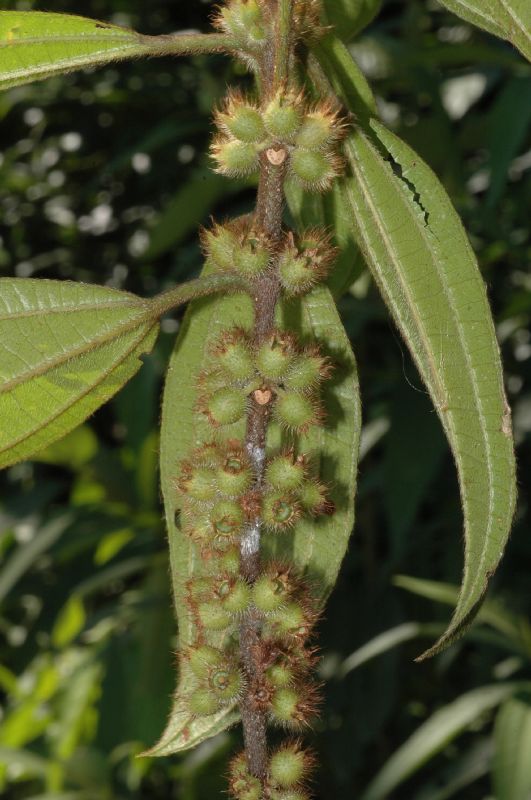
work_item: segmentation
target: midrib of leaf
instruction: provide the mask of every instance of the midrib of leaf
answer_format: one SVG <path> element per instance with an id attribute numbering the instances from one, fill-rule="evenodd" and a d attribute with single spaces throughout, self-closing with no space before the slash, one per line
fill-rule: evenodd
<path id="1" fill-rule="evenodd" d="M 95 302 L 90 304 L 83 303 L 78 305 L 67 306 L 51 308 L 36 308 L 32 310 L 4 314 L 0 313 L 0 322 L 9 321 L 26 318 L 37 317 L 44 313 L 48 316 L 74 313 L 79 314 L 103 310 L 110 310 L 125 307 L 133 307 L 143 308 L 147 304 L 139 298 L 137 302 L 132 298 L 123 300 Z"/>
<path id="2" fill-rule="evenodd" d="M 108 331 L 58 355 L 49 357 L 36 366 L 0 384 L 0 394 L 8 392 L 18 385 L 48 372 L 78 356 L 82 355 L 96 349 L 101 345 L 109 343 L 111 339 L 121 338 L 126 333 L 142 325 L 142 319 L 136 318 L 127 320 Z M 140 341 L 148 335 L 153 326 L 153 323 L 148 329 Z M 146 323 L 150 322 L 149 317 L 146 313 Z M 4 343 L 1 347 L 8 349 Z"/>
<path id="3" fill-rule="evenodd" d="M 471 13 L 476 15 L 482 18 L 500 31 L 500 33 L 503 33 L 503 29 L 497 20 L 480 8 L 475 6 L 471 6 L 463 0 L 455 0 L 456 4 L 460 5 Z"/>
<path id="4" fill-rule="evenodd" d="M 47 416 L 46 423 L 48 425 L 78 403 L 85 397 L 93 392 L 96 387 L 102 385 L 105 381 L 141 344 L 149 336 L 156 324 L 147 329 L 141 337 L 134 340 L 127 350 L 121 353 L 119 359 L 114 361 L 100 373 L 98 379 L 86 386 L 84 390 L 78 393 L 66 403 L 56 408 L 53 414 Z M 43 425 L 41 420 L 32 428 L 27 430 L 20 436 L 16 439 L 9 442 L 9 447 L 0 449 L 0 454 L 7 450 L 11 450 L 40 431 Z M 69 361 L 72 357 L 72 350 L 64 361 Z M 45 387 L 41 387 L 41 391 L 45 391 Z M 107 344 L 111 342 L 106 341 L 102 344 Z M 28 414 L 26 408 L 23 413 Z M 136 327 L 134 324 L 129 327 Z M 44 372 L 51 371 L 46 369 Z"/>
<path id="5" fill-rule="evenodd" d="M 417 322 L 417 326 L 427 358 L 431 375 L 441 396 L 437 410 L 444 427 L 451 433 L 450 438 L 460 477 L 460 486 L 463 487 L 465 476 L 460 449 L 455 446 L 458 437 L 450 414 L 446 413 L 444 406 L 444 391 L 442 391 L 436 367 L 436 360 L 430 346 L 429 338 L 424 329 L 424 322 L 418 315 L 401 268 L 400 259 L 396 258 L 389 236 L 374 204 L 364 175 L 357 164 L 354 153 L 351 164 L 367 203 L 370 207 L 381 237 L 389 256 L 395 265 L 411 314 Z M 483 574 L 483 565 L 485 561 L 494 520 L 493 515 L 494 491 L 488 432 L 485 418 L 482 412 L 475 368 L 471 366 L 470 355 L 464 341 L 464 333 L 455 306 L 455 301 L 451 289 L 444 280 L 440 280 L 458 331 L 460 347 L 469 368 L 470 383 L 473 389 L 474 400 L 481 426 L 482 435 L 481 442 L 487 463 L 489 506 L 488 525 L 482 548 L 480 560 L 481 569 L 476 569 L 476 576 L 467 592 L 468 596 L 472 596 L 477 589 L 479 577 Z M 433 257 L 432 250 L 437 249 L 435 236 L 428 237 L 428 228 L 423 224 L 419 225 L 419 215 L 410 204 L 405 204 L 407 212 L 426 243 L 434 266 L 440 279 L 442 266 L 439 259 Z M 466 526 L 470 524 L 467 506 L 464 504 Z M 465 558 L 465 570 L 468 575 L 468 559 Z M 397 180 L 389 167 L 389 177 Z M 466 550 L 469 551 L 469 542 L 466 538 Z M 422 362 L 418 358 L 419 366 L 423 367 Z M 370 247 L 368 240 L 364 237 L 366 244 Z M 463 499 L 465 494 L 462 487 Z M 372 147 L 368 141 L 367 146 Z"/>
<path id="6" fill-rule="evenodd" d="M 523 22 L 520 18 L 506 1 L 507 0 L 497 0 L 509 16 L 514 22 L 524 36 L 525 37 L 529 38 L 529 31 Z"/>

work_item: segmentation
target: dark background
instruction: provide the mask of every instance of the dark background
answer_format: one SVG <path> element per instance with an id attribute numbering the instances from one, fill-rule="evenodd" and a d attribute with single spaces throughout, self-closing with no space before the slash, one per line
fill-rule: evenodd
<path id="1" fill-rule="evenodd" d="M 377 93 L 383 120 L 418 150 L 442 179 L 467 227 L 486 282 L 500 340 L 519 451 L 519 506 L 511 542 L 490 593 L 507 625 L 516 625 L 516 640 L 483 621 L 465 639 L 434 660 L 417 666 L 412 660 L 430 640 L 416 637 L 343 675 L 342 661 L 373 638 L 406 622 L 440 625 L 450 617 L 450 607 L 403 590 L 392 583 L 398 573 L 431 581 L 458 583 L 462 565 L 462 520 L 455 469 L 430 402 L 376 292 L 362 268 L 340 307 L 359 362 L 365 420 L 355 534 L 321 628 L 326 705 L 312 740 L 322 762 L 315 795 L 324 799 L 358 797 L 393 752 L 433 713 L 474 688 L 501 681 L 531 678 L 529 490 L 531 413 L 530 169 L 531 69 L 511 46 L 473 29 L 431 2 L 387 0 L 380 15 L 352 48 Z M 179 757 L 151 760 L 134 757 L 157 739 L 164 725 L 174 684 L 176 637 L 169 588 L 167 553 L 157 479 L 157 429 L 162 378 L 178 320 L 167 319 L 154 354 L 127 388 L 64 443 L 54 446 L 38 461 L 18 465 L 0 474 L 0 794 L 8 799 L 109 800 L 128 798 L 201 800 L 222 795 L 227 761 L 240 739 L 237 729 Z M 0 276 L 62 278 L 101 283 L 149 296 L 198 272 L 202 263 L 196 228 L 210 216 L 237 215 L 252 206 L 252 191 L 235 192 L 210 178 L 205 153 L 211 132 L 211 112 L 230 82 L 241 80 L 241 71 L 219 56 L 128 63 L 30 85 L 0 95 Z M 406 800 L 479 799 L 494 796 L 489 773 L 496 742 L 492 737 L 494 711 L 482 714 L 390 796 Z M 213 4 L 195 0 L 87 0 L 83 3 L 51 1 L 2 3 L 2 8 L 74 12 L 117 22 L 152 35 L 190 27 L 206 29 Z"/>

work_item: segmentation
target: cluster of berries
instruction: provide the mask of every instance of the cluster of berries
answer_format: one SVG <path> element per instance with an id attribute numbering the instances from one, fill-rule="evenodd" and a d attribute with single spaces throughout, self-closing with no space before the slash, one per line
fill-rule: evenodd
<path id="1" fill-rule="evenodd" d="M 239 800 L 262 800 L 266 797 L 270 800 L 307 800 L 309 796 L 305 789 L 308 777 L 314 766 L 315 759 L 311 753 L 303 749 L 298 740 L 293 740 L 282 745 L 270 756 L 267 780 L 266 796 L 262 782 L 250 774 L 243 754 L 238 755 L 231 764 L 229 783 L 232 795 Z"/>
<path id="2" fill-rule="evenodd" d="M 288 159 L 288 174 L 307 191 L 323 191 L 329 189 L 334 179 L 342 172 L 343 162 L 337 151 L 337 142 L 345 133 L 345 124 L 328 103 L 309 107 L 301 94 L 281 91 L 262 109 L 238 92 L 232 92 L 215 118 L 219 131 L 212 144 L 211 151 L 218 172 L 229 177 L 241 177 L 258 171 L 261 153 L 266 153 L 272 163 L 279 164 Z"/>
<path id="3" fill-rule="evenodd" d="M 210 229 L 202 231 L 202 242 L 207 261 L 211 269 L 218 271 L 239 271 L 247 280 L 252 281 L 263 275 L 276 263 L 280 281 L 284 294 L 288 297 L 300 296 L 310 291 L 317 284 L 326 278 L 337 253 L 328 234 L 320 228 L 309 229 L 300 236 L 295 236 L 291 231 L 285 235 L 280 250 L 273 253 L 262 236 L 254 230 L 248 220 L 244 218 L 221 225 L 216 224 Z"/>

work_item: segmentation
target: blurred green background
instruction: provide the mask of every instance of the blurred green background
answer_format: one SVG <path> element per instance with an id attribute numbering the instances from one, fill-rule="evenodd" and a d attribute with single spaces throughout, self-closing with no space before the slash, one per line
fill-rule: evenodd
<path id="1" fill-rule="evenodd" d="M 519 506 L 511 542 L 481 618 L 467 637 L 435 660 L 417 665 L 412 661 L 450 616 L 453 591 L 462 567 L 462 522 L 455 469 L 435 415 L 409 357 L 359 259 L 350 252 L 354 283 L 339 303 L 358 361 L 365 408 L 356 533 L 321 627 L 325 705 L 317 729 L 309 735 L 322 763 L 315 789 L 316 798 L 360 798 L 381 767 L 406 780 L 382 796 L 407 800 L 528 798 L 527 789 L 507 794 L 518 745 L 531 762 L 531 704 L 517 682 L 531 679 L 531 541 L 528 516 L 531 472 L 531 295 L 529 210 L 531 206 L 531 68 L 510 46 L 461 22 L 430 0 L 386 0 L 379 16 L 350 47 L 375 89 L 383 121 L 416 148 L 440 176 L 464 220 L 480 262 L 497 324 L 519 451 Z M 155 760 L 135 758 L 162 733 L 175 681 L 176 632 L 171 605 L 166 546 L 157 475 L 157 431 L 162 377 L 179 322 L 177 317 L 166 319 L 155 351 L 134 380 L 86 425 L 36 459 L 0 473 L 0 796 L 9 800 L 205 799 L 223 795 L 227 760 L 240 742 L 238 730 L 226 733 L 179 757 Z M 230 82 L 246 80 L 239 69 L 220 56 L 130 63 L 55 79 L 0 94 L 0 275 L 93 281 L 149 296 L 197 273 L 202 263 L 196 228 L 210 217 L 241 214 L 250 208 L 254 193 L 211 176 L 205 154 L 211 131 L 211 112 Z M 44 2 L 3 2 L 2 9 L 68 11 L 109 20 L 152 34 L 207 27 L 212 3 L 180 0 L 48 0 Z M 417 743 L 391 762 L 389 757 L 427 721 Z"/>

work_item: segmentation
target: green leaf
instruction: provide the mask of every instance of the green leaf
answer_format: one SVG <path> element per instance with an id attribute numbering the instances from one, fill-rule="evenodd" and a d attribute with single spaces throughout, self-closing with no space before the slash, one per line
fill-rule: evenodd
<path id="1" fill-rule="evenodd" d="M 58 648 L 63 648 L 76 638 L 83 628 L 86 620 L 86 614 L 83 602 L 79 596 L 74 594 L 70 597 L 65 605 L 62 609 L 54 625 L 51 636 L 53 645 Z"/>
<path id="2" fill-rule="evenodd" d="M 379 12 L 382 4 L 382 0 L 324 0 L 324 8 L 326 21 L 334 26 L 338 36 L 345 42 L 349 42 L 367 26 Z"/>
<path id="3" fill-rule="evenodd" d="M 392 755 L 359 800 L 382 800 L 389 797 L 392 791 L 414 773 L 483 715 L 490 711 L 521 688 L 530 685 L 521 683 L 505 683 L 501 685 L 492 685 L 484 686 L 464 694 L 455 701 L 437 711 L 413 733 L 411 737 Z"/>
<path id="4" fill-rule="evenodd" d="M 75 428 L 118 391 L 140 369 L 142 356 L 152 350 L 158 331 L 158 325 L 150 304 L 130 294 L 99 286 L 40 279 L 0 279 L 0 468 L 25 459 Z"/>
<path id="5" fill-rule="evenodd" d="M 319 452 L 322 479 L 333 487 L 333 499 L 336 504 L 336 514 L 317 521 L 299 521 L 292 536 L 278 551 L 311 577 L 316 595 L 322 602 L 334 585 L 353 525 L 353 507 L 360 426 L 360 404 L 355 361 L 329 290 L 320 287 L 303 300 L 287 304 L 279 310 L 278 321 L 318 341 L 334 360 L 336 368 L 333 380 L 327 384 L 323 400 L 329 415 L 327 425 L 305 440 L 302 447 Z M 251 327 L 253 319 L 252 303 L 246 295 L 195 301 L 188 310 L 170 362 L 164 393 L 161 434 L 161 478 L 167 522 L 174 600 L 179 631 L 179 647 L 181 651 L 196 640 L 196 627 L 185 600 L 185 581 L 191 575 L 201 576 L 206 568 L 189 539 L 183 535 L 179 526 L 179 500 L 173 484 L 181 462 L 195 444 L 211 438 L 211 429 L 204 416 L 195 411 L 197 377 L 209 362 L 209 346 L 227 326 L 235 325 Z M 186 663 L 182 663 L 173 707 L 167 727 L 159 742 L 148 754 L 158 756 L 167 755 L 194 747 L 203 740 L 223 730 L 238 719 L 236 712 L 231 707 L 206 719 L 192 718 L 186 709 L 186 697 L 194 683 Z M 271 426 L 268 444 L 274 446 L 274 439 L 280 436 L 278 427 Z M 243 439 L 245 428 L 244 423 L 234 426 L 234 436 Z"/>
<path id="6" fill-rule="evenodd" d="M 374 119 L 370 124 L 379 146 L 374 145 L 371 136 L 358 129 L 349 137 L 346 148 L 353 175 L 344 184 L 360 246 L 380 290 L 410 350 L 433 401 L 454 454 L 458 470 L 465 523 L 465 565 L 460 599 L 446 634 L 420 658 L 435 654 L 466 630 L 477 611 L 486 592 L 488 581 L 500 561 L 511 525 L 515 500 L 515 473 L 510 411 L 505 398 L 499 352 L 485 291 L 476 260 L 459 219 L 438 179 L 414 151 Z"/>
<path id="7" fill-rule="evenodd" d="M 149 52 L 149 48 L 143 41 L 143 37 L 133 31 L 117 26 L 77 16 L 44 12 L 30 12 L 0 11 L 0 90 L 8 88 L 82 67 L 87 67 L 115 60 L 139 56 Z"/>
<path id="8" fill-rule="evenodd" d="M 531 5 L 528 0 L 440 0 L 448 9 L 469 22 L 499 37 L 507 40 L 520 50 L 525 57 L 531 61 Z"/>
<path id="9" fill-rule="evenodd" d="M 377 116 L 376 102 L 371 89 L 364 75 L 341 40 L 336 36 L 329 34 L 312 44 L 312 53 L 319 65 L 321 71 L 321 75 L 329 81 L 335 91 L 343 100 L 348 109 L 360 120 L 367 120 L 371 115 Z"/>
<path id="10" fill-rule="evenodd" d="M 145 55 L 184 54 L 194 52 L 214 52 L 224 49 L 226 42 L 224 35 L 208 34 L 185 34 L 153 37 L 142 35 L 120 26 L 72 15 L 46 12 L 0 11 L 0 89 L 5 89 L 77 69 Z"/>
<path id="11" fill-rule="evenodd" d="M 503 704 L 498 713 L 495 726 L 494 738 L 495 750 L 493 769 L 493 788 L 497 800 L 527 800 L 531 795 L 531 693 L 515 696 Z"/>

